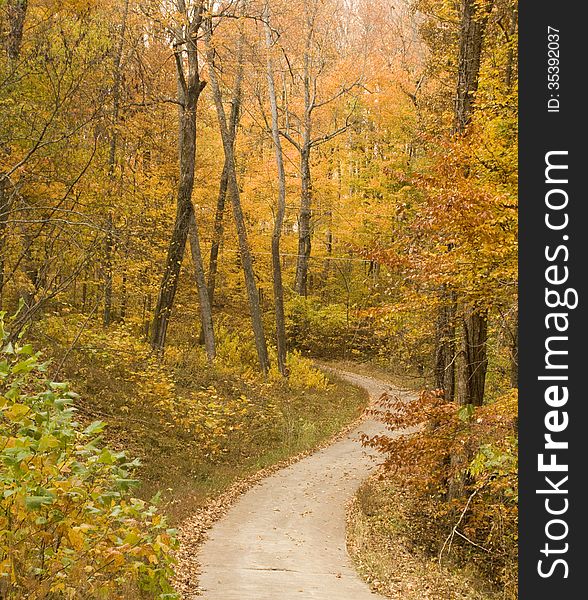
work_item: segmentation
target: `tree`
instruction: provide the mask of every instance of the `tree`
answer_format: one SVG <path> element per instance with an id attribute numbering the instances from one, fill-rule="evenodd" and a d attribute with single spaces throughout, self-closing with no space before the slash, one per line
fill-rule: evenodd
<path id="1" fill-rule="evenodd" d="M 335 33 L 325 26 L 325 13 L 319 11 L 329 9 L 315 0 L 304 0 L 302 10 L 304 36 L 300 59 L 301 63 L 300 72 L 302 102 L 298 115 L 287 100 L 284 104 L 283 109 L 286 115 L 286 125 L 280 133 L 294 146 L 299 156 L 300 174 L 300 206 L 297 219 L 298 233 L 297 261 L 293 289 L 300 295 L 307 296 L 308 275 L 312 243 L 312 183 L 311 164 L 312 150 L 332 140 L 348 130 L 354 113 L 355 104 L 353 100 L 344 112 L 344 117 L 338 119 L 336 110 L 328 127 L 317 134 L 316 129 L 316 112 L 323 108 L 331 106 L 337 101 L 345 98 L 362 83 L 363 77 L 362 73 L 348 81 L 337 79 L 335 91 L 323 85 L 322 80 L 326 74 L 332 78 L 336 71 L 331 47 L 336 45 L 333 39 L 327 39 Z M 345 44 L 344 40 L 336 51 L 341 52 Z M 292 59 L 286 56 L 288 65 L 291 70 Z M 361 55 L 355 57 L 357 67 L 357 59 L 361 60 Z M 323 28 L 319 35 L 319 23 Z"/>
<path id="2" fill-rule="evenodd" d="M 214 341 L 212 337 L 212 318 L 208 292 L 205 281 L 197 227 L 192 200 L 196 153 L 196 120 L 198 100 L 206 84 L 200 77 L 197 37 L 203 23 L 204 3 L 200 0 L 187 5 L 184 0 L 177 0 L 176 7 L 183 19 L 181 23 L 175 25 L 173 33 L 174 54 L 177 76 L 179 111 L 179 182 L 177 192 L 177 207 L 176 218 L 169 246 L 154 317 L 151 335 L 151 345 L 156 352 L 163 352 L 169 320 L 176 292 L 188 234 L 190 232 L 191 248 L 199 296 L 205 343 L 209 359 L 214 358 Z"/>
<path id="3" fill-rule="evenodd" d="M 481 4 L 473 0 L 462 0 L 459 42 L 458 76 L 454 118 L 454 134 L 460 136 L 466 135 L 468 126 L 471 122 L 475 104 L 475 95 L 478 88 L 485 31 L 494 0 L 488 0 Z M 462 343 L 459 351 L 457 391 L 459 404 L 470 404 L 481 406 L 484 400 L 485 383 L 488 361 L 486 348 L 488 331 L 488 309 L 465 305 L 463 309 L 462 321 L 463 331 Z"/>
<path id="4" fill-rule="evenodd" d="M 277 207 L 272 238 L 272 260 L 276 331 L 276 338 L 278 361 L 278 369 L 283 376 L 287 376 L 286 359 L 286 339 L 284 305 L 284 297 L 280 251 L 280 242 L 286 207 L 286 188 L 285 173 L 280 135 L 280 128 L 274 76 L 274 68 L 271 54 L 274 43 L 272 37 L 270 22 L 270 11 L 268 2 L 266 1 L 263 14 L 267 60 L 267 71 L 268 93 L 270 105 L 272 138 L 275 150 L 276 164 L 278 175 L 278 190 Z"/>
<path id="5" fill-rule="evenodd" d="M 228 191 L 230 196 L 237 233 L 253 329 L 256 348 L 261 370 L 265 373 L 269 370 L 269 359 L 261 311 L 260 300 L 253 267 L 253 261 L 247 235 L 237 178 L 234 144 L 223 103 L 222 93 L 217 76 L 215 61 L 215 51 L 212 45 L 213 19 L 211 14 L 207 21 L 205 35 L 209 77 L 223 146 L 227 176 Z M 243 44 L 243 39 L 240 35 L 239 44 Z"/>
<path id="6" fill-rule="evenodd" d="M 112 119 L 110 135 L 110 144 L 108 156 L 108 175 L 110 182 L 110 193 L 112 194 L 115 183 L 115 171 L 116 167 L 118 134 L 121 94 L 122 68 L 122 62 L 129 7 L 129 0 L 125 0 L 124 4 L 122 21 L 119 27 L 120 31 L 115 46 L 115 51 L 113 59 L 112 113 Z M 110 209 L 107 220 L 107 231 L 105 248 L 104 297 L 103 325 L 107 328 L 111 321 L 113 281 L 114 224 L 112 212 Z"/>

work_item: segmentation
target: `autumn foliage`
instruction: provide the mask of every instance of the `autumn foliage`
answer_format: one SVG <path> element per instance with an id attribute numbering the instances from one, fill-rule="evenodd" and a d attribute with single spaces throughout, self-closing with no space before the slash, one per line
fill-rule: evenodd
<path id="1" fill-rule="evenodd" d="M 0 499 L 0 589 L 3 598 L 12 599 L 103 597 L 127 599 L 143 591 L 163 600 L 176 597 L 169 583 L 172 562 L 171 553 L 176 546 L 175 535 L 153 504 L 133 497 L 130 491 L 139 483 L 133 477 L 139 462 L 129 460 L 124 453 L 111 450 L 101 441 L 105 424 L 95 421 L 83 428 L 76 420 L 75 402 L 78 397 L 66 383 L 50 381 L 46 376 L 47 365 L 30 345 L 8 342 L 3 313 L 0 317 L 0 377 L 3 393 L 0 403 L 0 479 L 3 489 Z"/>
<path id="2" fill-rule="evenodd" d="M 2 504 L 7 525 L 0 551 L 7 590 L 76 595 L 70 582 L 84 572 L 84 595 L 120 594 L 123 577 L 166 594 L 168 533 L 149 505 L 135 502 L 117 482 L 130 479 L 131 466 L 117 453 L 107 456 L 90 423 L 96 418 L 109 420 L 109 440 L 147 457 L 147 489 L 161 487 L 173 497 L 175 481 L 187 482 L 189 498 L 220 483 L 227 470 L 251 469 L 270 455 L 304 450 L 355 414 L 360 400 L 346 396 L 309 360 L 340 359 L 370 362 L 427 390 L 415 404 L 392 403 L 384 416 L 392 429 L 421 425 L 421 432 L 405 440 L 383 437 L 370 442 L 383 451 L 391 471 L 401 462 L 401 475 L 423 512 L 414 533 L 445 558 L 459 547 L 461 560 L 471 559 L 510 594 L 514 584 L 516 528 L 517 242 L 517 4 L 511 0 L 219 0 L 4 0 L 0 2 L 0 307 L 17 314 L 3 343 L 4 393 L 0 439 L 11 440 L 1 474 L 9 484 Z M 84 517 L 91 502 L 97 504 L 95 520 L 114 533 L 103 540 Z M 54 360 L 49 375 L 35 351 L 21 342 L 23 334 Z M 71 460 L 81 463 L 74 501 L 67 488 Z M 27 541 L 15 538 L 14 518 L 22 520 Z M 74 397 L 58 381 L 70 378 L 81 397 Z M 184 459 L 171 470 L 165 453 Z M 22 470 L 29 457 L 39 468 Z M 28 458 L 14 458 L 21 445 Z"/>
<path id="3" fill-rule="evenodd" d="M 411 539 L 442 561 L 463 563 L 473 562 L 510 598 L 516 598 L 517 582 L 518 481 L 517 474 L 517 395 L 513 391 L 482 407 L 465 406 L 458 410 L 454 403 L 445 401 L 439 392 L 424 392 L 413 403 L 398 397 L 384 396 L 376 413 L 387 425 L 391 434 L 364 439 L 365 443 L 381 452 L 385 458 L 384 467 L 397 484 L 405 487 L 410 499 Z M 463 477 L 465 483 L 463 495 L 449 499 L 449 489 L 453 480 Z M 463 464 L 452 464 L 448 457 L 458 452 L 465 457 Z M 409 430 L 409 436 L 396 436 L 394 432 Z"/>

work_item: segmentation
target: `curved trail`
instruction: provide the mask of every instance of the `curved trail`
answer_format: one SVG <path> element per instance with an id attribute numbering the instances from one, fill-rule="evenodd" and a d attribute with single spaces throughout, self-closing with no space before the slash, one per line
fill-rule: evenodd
<path id="1" fill-rule="evenodd" d="M 372 419 L 367 419 L 342 439 L 267 478 L 242 496 L 227 514 L 210 531 L 209 538 L 202 548 L 200 555 L 202 570 L 200 584 L 205 600 L 375 600 L 382 597 L 370 591 L 368 587 L 356 574 L 346 549 L 345 522 L 346 505 L 361 483 L 379 465 L 373 451 L 363 449 L 359 440 L 361 433 L 373 435 L 384 431 L 383 425 Z M 380 381 L 349 373 L 338 373 L 345 379 L 368 390 L 372 403 L 385 391 L 401 392 Z"/>

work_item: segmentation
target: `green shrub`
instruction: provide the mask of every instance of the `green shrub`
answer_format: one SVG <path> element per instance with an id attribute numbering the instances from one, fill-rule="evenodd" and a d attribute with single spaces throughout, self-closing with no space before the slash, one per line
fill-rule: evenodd
<path id="1" fill-rule="evenodd" d="M 314 356 L 320 356 L 339 357 L 345 354 L 348 346 L 351 331 L 347 316 L 347 308 L 341 304 L 333 304 L 325 306 L 315 299 L 296 296 L 287 302 L 286 309 L 286 321 L 287 339 L 292 346 L 304 353 Z"/>
<path id="2" fill-rule="evenodd" d="M 172 574 L 170 553 L 177 544 L 173 530 L 167 529 L 164 518 L 157 513 L 153 504 L 133 498 L 130 492 L 136 482 L 131 476 L 138 462 L 128 461 L 123 452 L 114 452 L 100 442 L 104 423 L 94 422 L 84 428 L 75 420 L 74 395 L 65 383 L 52 382 L 47 376 L 47 367 L 30 345 L 8 343 L 4 325 L 4 314 L 0 313 L 0 477 L 3 491 L 0 496 L 0 597 L 10 599 L 79 599 L 118 598 L 127 600 L 144 594 L 161 599 L 177 598 L 169 583 Z"/>

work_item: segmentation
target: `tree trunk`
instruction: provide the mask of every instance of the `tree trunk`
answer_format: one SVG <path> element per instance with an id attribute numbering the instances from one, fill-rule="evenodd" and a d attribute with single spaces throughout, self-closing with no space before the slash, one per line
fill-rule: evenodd
<path id="1" fill-rule="evenodd" d="M 467 399 L 469 403 L 475 406 L 482 406 L 484 398 L 485 383 L 488 363 L 487 352 L 487 329 L 488 311 L 479 309 L 469 309 L 464 317 L 464 329 L 465 345 L 467 368 Z"/>
<path id="2" fill-rule="evenodd" d="M 269 22 L 269 7 L 266 1 L 264 9 L 265 36 L 267 56 L 267 70 L 268 90 L 272 120 L 272 132 L 278 176 L 278 192 L 277 207 L 271 246 L 272 256 L 273 282 L 276 328 L 277 359 L 279 372 L 284 376 L 288 374 L 286 364 L 286 335 L 283 286 L 280 255 L 280 241 L 286 207 L 286 192 L 285 173 L 280 135 L 278 112 L 274 76 L 274 71 L 271 53 L 273 43 L 271 30 Z"/>
<path id="3" fill-rule="evenodd" d="M 218 270 L 218 258 L 224 230 L 223 222 L 227 191 L 228 178 L 226 160 L 225 162 L 221 177 L 215 215 L 212 243 L 210 250 L 209 261 L 208 282 L 207 284 L 210 304 L 213 305 L 216 282 L 216 277 Z"/>
<path id="4" fill-rule="evenodd" d="M 493 2 L 488 2 L 482 9 L 477 0 L 461 0 L 461 15 L 459 45 L 458 77 L 454 116 L 454 131 L 458 134 L 463 134 L 470 123 L 474 108 L 474 97 L 478 88 L 479 76 L 484 36 L 486 27 Z"/>
<path id="5" fill-rule="evenodd" d="M 180 105 L 179 114 L 179 181 L 177 193 L 176 216 L 165 264 L 154 316 L 151 334 L 151 346 L 156 353 L 163 353 L 169 321 L 177 289 L 178 281 L 191 222 L 194 217 L 194 211 L 191 198 L 194 184 L 196 149 L 196 114 L 198 99 L 206 83 L 200 80 L 196 40 L 202 21 L 203 5 L 199 4 L 187 23 L 177 32 L 174 47 Z M 177 9 L 183 14 L 187 14 L 183 0 L 177 0 Z M 184 63 L 184 52 L 187 56 L 187 67 Z"/>
<path id="6" fill-rule="evenodd" d="M 6 258 L 5 254 L 8 247 L 7 241 L 8 229 L 8 223 L 11 205 L 11 194 L 9 190 L 9 181 L 7 177 L 0 173 L 0 311 L 2 308 L 4 293 L 4 282 L 5 262 Z"/>
<path id="7" fill-rule="evenodd" d="M 123 273 L 122 278 L 121 286 L 120 309 L 120 318 L 123 322 L 126 318 L 127 314 L 128 299 L 127 282 L 127 278 L 126 273 Z"/>
<path id="8" fill-rule="evenodd" d="M 302 142 L 299 148 L 300 154 L 301 188 L 300 208 L 298 218 L 298 252 L 294 288 L 299 295 L 306 296 L 309 264 L 311 251 L 311 210 L 312 196 L 310 163 L 311 151 L 312 119 L 312 112 L 314 108 L 310 67 L 312 42 L 314 33 L 314 19 L 305 3 L 306 36 L 303 63 L 304 107 L 304 113 L 302 125 Z"/>
<path id="9" fill-rule="evenodd" d="M 208 360 L 210 363 L 215 358 L 215 344 L 211 305 L 205 276 L 201 251 L 197 224 L 193 209 L 190 216 L 189 231 L 190 245 L 196 283 L 199 296 L 203 337 Z"/>
<path id="10" fill-rule="evenodd" d="M 108 173 L 110 194 L 113 195 L 115 182 L 116 160 L 120 106 L 120 99 L 122 76 L 122 59 L 129 7 L 129 0 L 125 0 L 123 16 L 120 28 L 120 32 L 113 63 L 112 116 L 108 165 Z M 105 246 L 104 302 L 103 321 L 104 327 L 108 327 L 112 318 L 113 274 L 114 250 L 114 221 L 112 212 L 109 212 L 107 223 L 107 234 Z"/>
<path id="11" fill-rule="evenodd" d="M 512 335 L 510 346 L 510 382 L 512 387 L 514 388 L 518 387 L 518 371 L 519 373 L 518 364 L 519 363 L 518 356 L 519 347 L 518 330 L 518 312 L 517 312 L 514 319 Z"/>
<path id="12" fill-rule="evenodd" d="M 103 322 L 103 327 L 107 327 L 111 324 L 112 314 L 113 284 L 113 264 L 114 242 L 114 230 L 112 213 L 109 213 L 107 221 L 107 232 L 105 244 L 104 287 L 104 299 Z"/>
<path id="13" fill-rule="evenodd" d="M 24 26 L 27 10 L 28 0 L 7 0 L 6 11 L 8 18 L 8 34 L 6 40 L 6 51 L 11 61 L 16 61 L 20 54 L 22 42 Z"/>
<path id="14" fill-rule="evenodd" d="M 306 296 L 307 294 L 308 273 L 311 250 L 311 183 L 310 160 L 310 146 L 306 143 L 301 149 L 300 157 L 301 175 L 301 196 L 300 209 L 298 217 L 298 251 L 294 289 L 299 295 Z"/>
<path id="15" fill-rule="evenodd" d="M 237 231 L 245 282 L 249 303 L 253 330 L 257 354 L 262 372 L 267 373 L 269 369 L 269 359 L 262 318 L 259 296 L 253 266 L 253 260 L 251 255 L 241 203 L 236 171 L 236 163 L 234 149 L 231 139 L 230 132 L 222 99 L 222 95 L 216 74 L 216 68 L 214 63 L 215 53 L 211 43 L 212 25 L 209 21 L 206 35 L 209 76 L 220 129 L 227 168 L 227 184 Z"/>
<path id="16" fill-rule="evenodd" d="M 462 0 L 459 45 L 458 77 L 455 106 L 454 134 L 464 135 L 473 115 L 475 94 L 478 88 L 479 77 L 485 30 L 493 3 L 492 0 L 481 7 L 476 0 Z M 463 324 L 464 343 L 463 352 L 466 363 L 459 377 L 465 379 L 465 396 L 460 399 L 460 403 L 470 403 L 479 407 L 483 402 L 487 364 L 487 356 L 486 347 L 488 310 L 475 307 L 464 307 Z"/>
<path id="17" fill-rule="evenodd" d="M 218 258 L 224 232 L 224 214 L 227 194 L 228 180 L 228 166 L 225 158 L 220 181 L 216 207 L 212 241 L 210 250 L 209 261 L 208 281 L 207 283 L 209 299 L 209 303 L 212 311 L 216 285 L 216 278 L 218 271 Z M 229 131 L 232 147 L 234 148 L 236 139 L 237 129 L 240 117 L 243 65 L 243 54 L 240 50 L 238 58 L 238 63 L 233 90 L 233 97 L 231 101 L 231 110 L 229 124 Z M 204 331 L 202 327 L 199 338 L 199 343 L 204 343 Z"/>
<path id="18" fill-rule="evenodd" d="M 12 64 L 19 58 L 21 49 L 24 26 L 28 4 L 27 0 L 8 0 L 6 4 L 6 12 L 8 20 L 8 31 L 5 43 L 5 50 Z M 8 246 L 7 242 L 8 226 L 9 216 L 12 204 L 12 194 L 9 190 L 10 186 L 10 180 L 5 174 L 0 172 L 0 311 L 2 308 L 3 301 L 5 264 L 6 258 L 5 253 Z"/>
<path id="19" fill-rule="evenodd" d="M 473 114 L 475 95 L 478 85 L 485 29 L 493 2 L 491 1 L 481 7 L 476 0 L 462 0 L 459 40 L 458 76 L 454 115 L 454 135 L 465 135 Z M 462 329 L 459 351 L 456 356 L 456 378 L 455 391 L 457 402 L 460 406 L 471 404 L 475 406 L 481 406 L 483 402 L 487 364 L 487 310 L 464 305 L 461 320 Z M 452 452 L 450 458 L 451 469 L 453 474 L 448 483 L 448 500 L 464 496 L 466 480 L 466 467 L 469 459 L 465 448 L 456 447 Z"/>
<path id="20" fill-rule="evenodd" d="M 437 320 L 435 371 L 436 388 L 443 390 L 443 394 L 446 401 L 452 401 L 455 394 L 455 362 L 456 350 L 455 345 L 456 329 L 455 325 L 456 313 L 456 294 L 445 287 L 442 293 L 442 306 L 438 309 Z"/>

